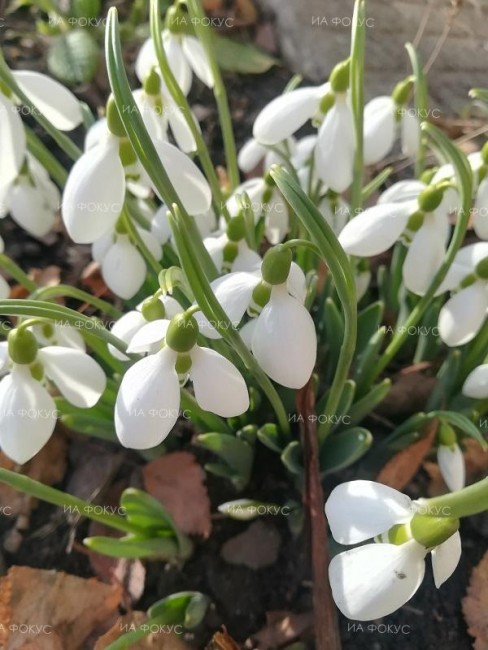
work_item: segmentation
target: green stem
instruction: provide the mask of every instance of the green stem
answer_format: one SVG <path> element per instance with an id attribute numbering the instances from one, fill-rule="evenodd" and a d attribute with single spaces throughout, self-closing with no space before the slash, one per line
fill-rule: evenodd
<path id="1" fill-rule="evenodd" d="M 65 186 L 68 177 L 68 173 L 66 170 L 53 155 L 29 126 L 24 125 L 24 129 L 26 134 L 27 146 L 29 151 L 44 167 L 54 181 L 62 188 Z"/>
<path id="2" fill-rule="evenodd" d="M 204 48 L 211 70 L 214 82 L 213 92 L 217 105 L 224 144 L 224 148 L 228 175 L 232 191 L 239 185 L 240 179 L 239 171 L 237 163 L 237 154 L 231 118 L 226 90 L 214 52 L 212 40 L 212 31 L 210 27 L 205 25 L 205 15 L 201 5 L 200 0 L 188 0 L 188 6 L 191 14 L 195 21 L 195 31 Z"/>
<path id="3" fill-rule="evenodd" d="M 69 509 L 70 511 L 117 530 L 130 533 L 141 531 L 130 524 L 122 517 L 115 514 L 94 512 L 94 505 L 88 502 L 71 495 L 67 494 L 60 490 L 47 486 L 24 475 L 6 469 L 0 468 L 0 481 L 13 488 L 20 491 L 64 509 Z"/>
<path id="4" fill-rule="evenodd" d="M 418 52 L 411 43 L 407 43 L 405 47 L 409 56 L 415 81 L 415 107 L 418 119 L 424 115 L 426 120 L 428 113 L 428 103 L 427 86 L 423 69 Z M 415 169 L 415 174 L 418 179 L 425 169 L 426 145 L 425 140 L 421 136 L 419 147 L 416 158 Z"/>
<path id="5" fill-rule="evenodd" d="M 35 282 L 29 278 L 21 268 L 12 260 L 6 255 L 2 253 L 0 256 L 0 268 L 4 269 L 7 273 L 26 289 L 30 292 L 37 290 L 37 286 Z"/>
<path id="6" fill-rule="evenodd" d="M 126 205 L 123 210 L 122 215 L 123 222 L 127 229 L 128 234 L 133 243 L 140 252 L 148 265 L 154 272 L 158 276 L 163 268 L 150 251 L 141 237 L 131 218 Z"/>
<path id="7" fill-rule="evenodd" d="M 386 368 L 406 341 L 410 327 L 414 327 L 420 320 L 425 312 L 431 305 L 437 291 L 452 264 L 456 254 L 463 243 L 469 220 L 472 200 L 472 173 L 466 157 L 443 135 L 441 131 L 431 124 L 423 123 L 422 128 L 431 138 L 443 153 L 446 158 L 451 161 L 456 171 L 461 195 L 461 207 L 453 235 L 443 263 L 434 278 L 427 292 L 418 302 L 404 323 L 401 329 L 397 330 L 393 338 L 376 365 L 373 380 Z"/>
<path id="8" fill-rule="evenodd" d="M 13 93 L 29 110 L 31 115 L 39 124 L 53 139 L 60 147 L 72 160 L 76 160 L 80 157 L 82 152 L 73 142 L 70 138 L 51 124 L 51 123 L 29 99 L 19 86 L 16 81 L 6 63 L 0 49 L 0 79 Z"/>
<path id="9" fill-rule="evenodd" d="M 114 318 L 119 318 L 123 315 L 118 309 L 111 304 L 91 294 L 70 285 L 61 284 L 56 286 L 37 288 L 33 291 L 30 297 L 33 300 L 49 300 L 60 296 L 72 298 L 91 305 L 98 309 L 102 312 Z"/>
<path id="10" fill-rule="evenodd" d="M 420 509 L 423 514 L 434 516 L 446 516 L 455 518 L 459 518 L 478 514 L 488 510 L 488 477 L 480 481 L 459 491 L 428 499 L 421 499 L 414 502 Z"/>
<path id="11" fill-rule="evenodd" d="M 219 180 L 211 159 L 207 146 L 200 130 L 196 124 L 186 97 L 179 85 L 170 67 L 162 42 L 162 26 L 160 0 L 151 0 L 150 9 L 150 16 L 151 36 L 155 47 L 158 63 L 165 82 L 178 108 L 182 113 L 195 141 L 197 150 L 204 172 L 211 187 L 214 201 L 214 209 L 218 215 L 222 213 L 227 222 L 230 218 L 221 190 Z"/>
<path id="12" fill-rule="evenodd" d="M 366 25 L 364 0 L 356 0 L 354 9 L 351 48 L 351 63 L 350 82 L 351 102 L 354 120 L 355 138 L 356 147 L 353 170 L 353 182 L 351 190 L 351 215 L 356 216 L 359 212 L 362 205 L 363 159 L 363 123 L 364 101 L 364 67 L 365 33 Z"/>

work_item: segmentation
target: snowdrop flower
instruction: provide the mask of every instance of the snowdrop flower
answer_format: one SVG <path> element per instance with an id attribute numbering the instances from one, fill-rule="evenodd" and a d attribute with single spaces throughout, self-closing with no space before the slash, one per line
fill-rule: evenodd
<path id="1" fill-rule="evenodd" d="M 82 350 L 68 347 L 49 346 L 39 349 L 34 334 L 26 328 L 21 327 L 10 331 L 8 338 L 7 353 L 3 355 L 3 370 L 8 372 L 0 382 L 0 445 L 4 453 L 17 463 L 22 464 L 31 459 L 48 441 L 54 430 L 57 412 L 55 403 L 44 384 L 48 381 L 54 383 L 67 401 L 80 408 L 89 408 L 94 406 L 105 389 L 106 377 L 101 367 Z"/>
<path id="2" fill-rule="evenodd" d="M 460 249 L 457 253 L 453 263 L 440 289 L 447 290 L 457 290 L 444 305 L 439 313 L 438 324 L 440 337 L 448 346 L 453 347 L 465 344 L 474 339 L 480 330 L 485 320 L 488 307 L 488 242 L 480 242 Z"/>
<path id="3" fill-rule="evenodd" d="M 35 325 L 29 328 L 35 336 L 38 343 L 42 346 L 58 346 L 78 349 L 82 351 L 86 350 L 85 341 L 77 328 L 61 323 L 46 323 L 42 325 Z"/>
<path id="4" fill-rule="evenodd" d="M 102 140 L 84 152 L 70 172 L 63 196 L 62 215 L 69 235 L 77 243 L 92 243 L 113 229 L 122 211 L 126 190 L 126 171 L 131 171 L 131 166 L 136 165 L 138 161 L 127 137 L 113 98 L 107 104 L 107 129 Z M 164 141 L 154 141 L 154 145 L 160 159 L 175 189 L 188 213 L 192 215 L 204 213 L 211 207 L 211 192 L 205 177 L 194 163 L 176 147 Z"/>
<path id="5" fill-rule="evenodd" d="M 412 86 L 412 81 L 408 79 L 397 84 L 391 96 L 380 96 L 373 99 L 364 106 L 364 162 L 368 165 L 375 164 L 382 160 L 391 152 L 399 130 L 401 134 L 402 150 L 406 156 L 416 156 L 420 143 L 420 123 L 413 109 L 408 109 L 407 104 Z"/>
<path id="6" fill-rule="evenodd" d="M 264 171 L 268 170 L 275 164 L 281 164 L 284 159 L 290 158 L 294 161 L 297 150 L 295 139 L 291 137 L 285 141 L 276 145 L 271 149 L 260 143 L 254 138 L 249 139 L 243 146 L 239 152 L 238 157 L 238 166 L 244 173 L 248 173 L 255 169 L 262 161 Z"/>
<path id="7" fill-rule="evenodd" d="M 316 87 L 302 87 L 283 94 L 275 98 L 260 111 L 253 125 L 253 137 L 259 144 L 272 146 L 287 140 L 308 121 L 315 117 L 319 111 L 322 98 L 327 95 L 330 89 L 329 82 Z"/>
<path id="8" fill-rule="evenodd" d="M 55 220 L 55 216 L 60 204 L 60 194 L 56 185 L 52 182 L 43 166 L 33 157 L 28 154 L 19 175 L 5 192 L 4 202 L 0 209 L 0 216 L 4 216 L 8 211 L 14 221 L 30 235 L 41 239 L 51 230 Z"/>
<path id="9" fill-rule="evenodd" d="M 464 457 L 458 444 L 456 435 L 453 429 L 445 423 L 440 425 L 439 436 L 439 444 L 437 450 L 437 459 L 439 468 L 442 476 L 449 490 L 454 491 L 462 489 L 465 485 L 465 466 Z"/>
<path id="10" fill-rule="evenodd" d="M 171 227 L 168 218 L 168 207 L 163 203 L 153 215 L 150 224 L 150 230 L 152 234 L 162 246 L 168 243 L 172 237 Z M 216 218 L 213 209 L 209 208 L 205 213 L 195 215 L 195 224 L 202 238 L 208 237 L 216 229 Z"/>
<path id="11" fill-rule="evenodd" d="M 246 193 L 249 199 L 247 207 L 252 209 L 256 223 L 264 216 L 265 234 L 269 242 L 274 245 L 283 241 L 289 229 L 289 220 L 287 204 L 270 176 L 266 174 L 263 178 L 254 178 L 246 181 L 236 188 L 233 194 L 226 203 L 230 215 L 238 215 L 242 209 L 242 205 L 238 198 L 242 193 Z"/>
<path id="12" fill-rule="evenodd" d="M 470 372 L 463 385 L 462 390 L 462 394 L 473 399 L 484 399 L 488 398 L 488 363 L 483 363 L 475 368 Z"/>
<path id="13" fill-rule="evenodd" d="M 342 613 L 348 618 L 363 621 L 377 619 L 392 613 L 406 603 L 417 591 L 424 577 L 426 554 L 431 553 L 435 585 L 438 589 L 453 573 L 459 561 L 461 553 L 461 540 L 458 532 L 459 520 L 448 517 L 438 517 L 425 514 L 421 501 L 412 502 L 409 497 L 392 488 L 370 481 L 357 480 L 342 484 L 333 490 L 326 504 L 325 509 L 332 534 L 340 544 L 357 544 L 376 537 L 377 542 L 363 545 L 336 555 L 332 560 L 329 567 L 330 584 L 335 602 Z"/>
<path id="14" fill-rule="evenodd" d="M 92 246 L 92 258 L 100 264 L 102 276 L 109 289 L 118 296 L 127 300 L 133 297 L 141 289 L 147 274 L 147 269 L 145 259 L 138 249 L 131 241 L 126 231 L 123 223 L 118 222 L 115 228 L 105 234 L 94 242 Z M 147 230 L 134 226 L 145 245 L 157 261 L 161 260 L 163 253 L 161 246 L 155 237 Z"/>
<path id="15" fill-rule="evenodd" d="M 167 320 L 183 312 L 183 308 L 175 299 L 168 295 L 162 296 L 151 297 L 141 302 L 135 309 L 126 313 L 115 322 L 110 332 L 123 341 L 130 347 L 135 336 L 147 323 L 159 320 Z M 108 349 L 113 356 L 121 360 L 128 360 L 127 356 L 109 344 Z M 156 353 L 157 349 L 149 347 L 148 351 Z M 142 349 L 146 347 L 145 340 Z M 137 350 L 137 340 L 135 346 Z"/>
<path id="16" fill-rule="evenodd" d="M 203 241 L 216 267 L 222 272 L 239 271 L 252 271 L 256 269 L 261 265 L 262 259 L 256 252 L 250 249 L 245 239 L 245 222 L 243 216 L 239 215 L 230 220 L 226 226 L 226 231 L 220 235 L 207 237 Z"/>
<path id="17" fill-rule="evenodd" d="M 171 7 L 167 10 L 165 28 L 162 33 L 162 41 L 169 65 L 182 91 L 187 95 L 192 85 L 192 78 L 194 73 L 208 88 L 213 88 L 214 82 L 213 76 L 206 53 L 199 40 L 192 35 L 192 23 L 183 5 L 179 4 Z M 135 70 L 139 80 L 143 81 L 151 69 L 157 65 L 157 57 L 152 39 L 148 39 L 142 46 L 136 59 Z"/>
<path id="18" fill-rule="evenodd" d="M 266 374 L 277 383 L 290 388 L 301 388 L 310 378 L 316 361 L 317 341 L 313 320 L 303 304 L 306 290 L 304 274 L 299 267 L 291 263 L 291 250 L 282 246 L 277 246 L 267 252 L 263 260 L 260 273 L 232 273 L 211 283 L 212 289 L 234 327 L 240 324 L 246 312 L 252 317 L 241 330 L 241 335 Z M 209 338 L 217 338 L 221 336 L 203 314 L 197 313 L 196 317 L 202 332 Z"/>
<path id="19" fill-rule="evenodd" d="M 115 409 L 115 428 L 121 444 L 129 448 L 146 449 L 158 445 L 166 438 L 178 419 L 180 404 L 180 381 L 185 382 L 188 378 L 192 381 L 196 400 L 201 408 L 226 418 L 240 415 L 249 408 L 249 396 L 245 382 L 241 374 L 229 360 L 213 350 L 196 345 L 199 329 L 196 320 L 188 312 L 176 316 L 164 325 L 159 321 L 153 321 L 140 330 L 139 334 L 145 333 L 147 345 L 153 345 L 157 339 L 156 331 L 159 327 L 159 341 L 165 340 L 165 347 L 134 364 L 124 375 L 117 397 Z"/>
<path id="20" fill-rule="evenodd" d="M 443 188 L 438 186 L 426 186 L 415 198 L 407 199 L 413 189 L 404 184 L 401 193 L 402 199 L 397 202 L 386 203 L 380 200 L 377 205 L 367 209 L 347 224 L 339 235 L 339 241 L 348 254 L 366 257 L 377 255 L 387 250 L 402 237 L 404 241 L 409 247 L 403 267 L 403 278 L 406 288 L 418 295 L 423 295 L 427 290 L 444 259 L 449 228 L 448 214 L 443 203 Z"/>

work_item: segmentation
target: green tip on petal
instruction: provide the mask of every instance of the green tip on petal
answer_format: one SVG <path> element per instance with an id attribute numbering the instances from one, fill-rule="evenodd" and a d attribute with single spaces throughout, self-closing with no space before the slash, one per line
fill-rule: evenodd
<path id="1" fill-rule="evenodd" d="M 285 283 L 289 274 L 292 261 L 292 254 L 291 249 L 282 245 L 277 245 L 267 251 L 263 259 L 261 267 L 261 273 L 264 281 L 271 285 L 277 285 Z"/>
<path id="2" fill-rule="evenodd" d="M 161 80 L 159 76 L 154 67 L 152 67 L 150 71 L 147 75 L 144 80 L 143 85 L 144 90 L 147 95 L 156 96 L 160 95 L 161 84 Z"/>
<path id="3" fill-rule="evenodd" d="M 171 321 L 166 334 L 166 344 L 173 350 L 179 353 L 185 353 L 190 351 L 196 343 L 199 332 L 198 324 L 194 317 L 186 313 L 176 315 Z"/>
<path id="4" fill-rule="evenodd" d="M 334 67 L 330 75 L 329 82 L 330 80 L 331 87 L 334 93 L 344 93 L 348 90 L 350 81 L 350 59 L 346 59 L 346 60 L 339 63 Z"/>
<path id="5" fill-rule="evenodd" d="M 475 270 L 476 276 L 481 279 L 486 280 L 488 279 L 488 257 L 486 257 L 477 264 Z"/>
<path id="6" fill-rule="evenodd" d="M 449 447 L 453 447 L 457 442 L 457 438 L 456 434 L 454 430 L 450 425 L 446 423 L 442 423 L 439 429 L 438 436 L 439 444 Z"/>
<path id="7" fill-rule="evenodd" d="M 18 328 L 10 331 L 8 337 L 8 352 L 9 356 L 14 363 L 25 365 L 34 363 L 37 355 L 38 345 L 35 336 L 31 331 L 25 328 Z"/>
<path id="8" fill-rule="evenodd" d="M 413 80 L 409 77 L 396 85 L 392 93 L 392 97 L 396 105 L 401 107 L 407 104 L 410 98 L 412 90 Z"/>
<path id="9" fill-rule="evenodd" d="M 439 517 L 419 514 L 415 514 L 410 523 L 410 527 L 413 538 L 426 549 L 433 548 L 440 545 L 452 536 L 459 528 L 459 519 L 448 517 Z"/>
<path id="10" fill-rule="evenodd" d="M 411 215 L 408 221 L 406 230 L 413 232 L 417 232 L 423 224 L 425 214 L 421 211 L 417 211 Z"/>
<path id="11" fill-rule="evenodd" d="M 332 108 L 335 103 L 336 98 L 334 92 L 328 92 L 321 98 L 319 106 L 319 111 L 324 115 Z"/>

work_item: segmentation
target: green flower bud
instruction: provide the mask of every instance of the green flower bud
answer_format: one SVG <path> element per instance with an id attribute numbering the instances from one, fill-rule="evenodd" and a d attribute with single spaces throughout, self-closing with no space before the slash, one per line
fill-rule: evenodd
<path id="1" fill-rule="evenodd" d="M 410 527 L 413 538 L 427 549 L 438 546 L 451 537 L 459 528 L 459 520 L 451 517 L 439 517 L 419 514 L 415 514 L 410 523 Z"/>
<path id="2" fill-rule="evenodd" d="M 110 95 L 106 105 L 106 110 L 107 126 L 110 132 L 114 135 L 121 138 L 127 137 L 126 131 L 121 119 L 120 114 L 116 105 L 113 95 Z"/>
<path id="3" fill-rule="evenodd" d="M 147 299 L 142 303 L 141 312 L 146 321 L 152 321 L 162 319 L 164 319 L 166 315 L 166 311 L 164 305 L 160 299 L 154 296 Z"/>
<path id="4" fill-rule="evenodd" d="M 457 438 L 456 434 L 454 430 L 450 425 L 446 423 L 442 423 L 439 429 L 438 436 L 439 445 L 443 445 L 449 447 L 453 447 L 457 442 Z"/>
<path id="5" fill-rule="evenodd" d="M 199 334 L 199 330 L 197 322 L 193 316 L 189 315 L 186 313 L 179 314 L 172 318 L 166 334 L 166 344 L 173 350 L 180 353 L 185 353 L 190 351 L 196 343 Z"/>
<path id="6" fill-rule="evenodd" d="M 419 210 L 411 215 L 408 221 L 407 226 L 407 230 L 413 232 L 417 232 L 423 224 L 425 214 Z"/>
<path id="7" fill-rule="evenodd" d="M 187 375 L 191 368 L 192 364 L 191 356 L 188 354 L 178 354 L 177 360 L 175 366 L 176 371 L 178 375 Z"/>
<path id="8" fill-rule="evenodd" d="M 33 363 L 30 367 L 30 371 L 31 375 L 35 380 L 40 381 L 44 378 L 44 369 L 41 363 L 37 362 Z"/>
<path id="9" fill-rule="evenodd" d="M 35 360 L 37 355 L 38 345 L 34 334 L 29 330 L 25 328 L 17 328 L 10 331 L 8 337 L 8 352 L 9 356 L 14 363 L 25 365 L 33 363 Z"/>
<path id="10" fill-rule="evenodd" d="M 420 193 L 418 197 L 418 203 L 421 210 L 428 213 L 433 212 L 440 204 L 443 198 L 443 189 L 435 185 L 433 186 L 429 186 Z"/>
<path id="11" fill-rule="evenodd" d="M 238 242 L 245 238 L 245 220 L 242 215 L 238 215 L 230 220 L 227 225 L 226 232 L 228 239 L 233 242 Z"/>
<path id="12" fill-rule="evenodd" d="M 486 280 L 488 279 L 488 257 L 485 257 L 484 259 L 479 262 L 476 266 L 475 271 L 477 277 L 481 279 Z"/>
<path id="13" fill-rule="evenodd" d="M 285 283 L 289 274 L 292 261 L 292 253 L 290 249 L 281 244 L 280 244 L 269 249 L 265 255 L 261 267 L 261 273 L 264 281 L 271 285 L 277 285 Z"/>
<path id="14" fill-rule="evenodd" d="M 321 98 L 319 106 L 319 111 L 325 115 L 332 107 L 335 103 L 336 98 L 333 92 L 328 92 Z"/>
<path id="15" fill-rule="evenodd" d="M 145 78 L 143 84 L 143 89 L 147 95 L 156 96 L 160 95 L 161 84 L 161 80 L 159 76 L 154 67 L 152 67 L 150 71 Z"/>
<path id="16" fill-rule="evenodd" d="M 128 167 L 136 163 L 137 157 L 135 152 L 128 138 L 122 138 L 119 143 L 119 156 L 123 166 Z"/>
<path id="17" fill-rule="evenodd" d="M 435 175 L 438 169 L 437 167 L 432 167 L 432 168 L 425 169 L 421 175 L 419 180 L 424 183 L 424 184 L 429 185 L 432 179 Z"/>
<path id="18" fill-rule="evenodd" d="M 265 282 L 261 281 L 256 286 L 253 291 L 252 296 L 252 303 L 256 305 L 262 309 L 269 301 L 272 289 L 271 285 Z"/>
<path id="19" fill-rule="evenodd" d="M 344 93 L 348 90 L 349 86 L 350 78 L 350 59 L 346 59 L 346 60 L 339 63 L 334 67 L 330 75 L 329 79 L 332 89 L 334 93 Z"/>
<path id="20" fill-rule="evenodd" d="M 407 104 L 409 100 L 412 91 L 413 81 L 410 77 L 396 84 L 392 93 L 392 97 L 396 105 L 401 107 Z"/>

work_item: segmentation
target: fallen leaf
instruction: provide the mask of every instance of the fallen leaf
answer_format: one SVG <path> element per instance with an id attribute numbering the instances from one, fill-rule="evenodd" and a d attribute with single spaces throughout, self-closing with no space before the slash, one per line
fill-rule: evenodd
<path id="1" fill-rule="evenodd" d="M 29 277 L 40 287 L 48 287 L 59 286 L 61 279 L 61 270 L 59 266 L 55 265 L 50 265 L 42 269 L 35 268 L 30 270 Z"/>
<path id="2" fill-rule="evenodd" d="M 415 475 L 425 459 L 431 448 L 438 428 L 438 422 L 434 420 L 428 424 L 426 433 L 421 439 L 394 455 L 383 467 L 376 478 L 376 481 L 401 491 L 411 480 Z"/>
<path id="3" fill-rule="evenodd" d="M 228 633 L 225 627 L 226 626 L 222 626 L 222 630 L 215 633 L 210 642 L 206 648 L 206 650 L 240 650 L 240 646 L 236 643 Z"/>
<path id="4" fill-rule="evenodd" d="M 204 480 L 205 476 L 204 472 L 191 453 L 185 452 L 176 452 L 165 455 L 150 462 L 143 468 L 143 478 L 145 489 L 153 496 L 160 501 L 172 516 L 177 526 L 183 533 L 201 535 L 207 539 L 211 531 L 210 502 Z"/>
<path id="5" fill-rule="evenodd" d="M 472 647 L 476 650 L 488 650 L 488 551 L 484 556 L 479 564 L 473 569 L 466 595 L 462 601 L 462 606 L 464 617 L 468 626 L 468 633 L 476 639 Z"/>
<path id="6" fill-rule="evenodd" d="M 261 650 L 270 650 L 299 639 L 313 627 L 313 613 L 311 612 L 296 614 L 288 612 L 269 612 L 266 614 L 267 622 L 265 627 L 252 637 L 254 642 L 257 642 L 257 647 Z"/>
<path id="7" fill-rule="evenodd" d="M 100 264 L 96 262 L 90 262 L 83 270 L 81 274 L 81 280 L 84 287 L 91 290 L 94 295 L 98 297 L 103 297 L 111 294 L 102 277 Z"/>
<path id="8" fill-rule="evenodd" d="M 435 377 L 424 374 L 424 370 L 432 364 L 415 364 L 415 366 L 406 368 L 393 377 L 393 383 L 390 391 L 387 396 L 377 408 L 378 413 L 385 416 L 423 411 L 437 381 Z"/>
<path id="9" fill-rule="evenodd" d="M 478 442 L 471 438 L 465 437 L 462 442 L 466 473 L 466 484 L 471 484 L 486 476 L 488 472 L 488 452 L 483 452 Z M 440 472 L 437 462 L 426 461 L 423 466 L 428 475 L 430 480 L 427 489 L 427 494 L 431 497 L 446 493 L 447 487 Z"/>
<path id="10" fill-rule="evenodd" d="M 281 538 L 278 532 L 274 527 L 259 520 L 257 520 L 250 525 L 244 532 L 226 541 L 222 547 L 221 554 L 224 560 L 230 564 L 243 565 L 255 570 L 274 564 L 277 559 L 281 542 Z"/>
<path id="11" fill-rule="evenodd" d="M 110 621 L 115 614 L 122 596 L 122 588 L 117 585 L 107 585 L 94 578 L 86 579 L 53 570 L 42 570 L 25 567 L 14 566 L 9 570 L 8 574 L 0 579 L 0 629 L 7 634 L 2 648 L 6 650 L 62 650 L 66 648 L 77 650 L 81 648 L 85 640 L 97 627 Z"/>
<path id="12" fill-rule="evenodd" d="M 190 650 L 190 646 L 179 636 L 170 632 L 166 626 L 161 626 L 161 631 L 152 633 L 130 645 L 130 650 Z M 133 611 L 119 618 L 115 623 L 112 628 L 97 640 L 93 650 L 104 650 L 124 634 L 134 630 L 146 622 L 147 616 L 144 612 L 138 611 Z M 152 629 L 156 630 L 158 626 L 154 625 Z"/>

